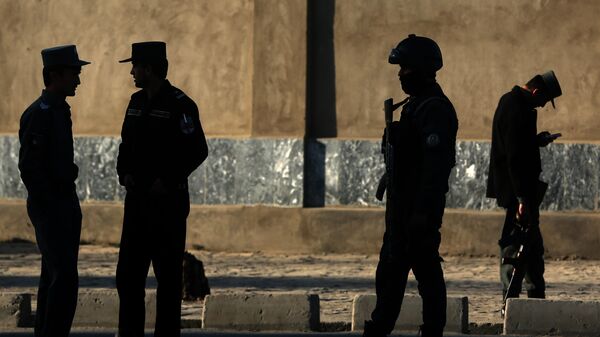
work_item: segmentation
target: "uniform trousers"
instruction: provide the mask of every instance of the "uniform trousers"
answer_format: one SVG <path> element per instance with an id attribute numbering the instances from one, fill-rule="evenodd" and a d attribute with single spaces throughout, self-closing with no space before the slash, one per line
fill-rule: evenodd
<path id="1" fill-rule="evenodd" d="M 186 219 L 189 213 L 189 195 L 187 190 L 175 190 L 160 196 L 150 196 L 146 191 L 128 192 L 126 196 L 124 220 L 116 277 L 118 294 L 120 299 L 119 318 L 119 337 L 144 337 L 145 315 L 145 286 L 150 264 L 152 263 L 157 282 L 156 319 L 154 337 L 180 337 L 182 288 L 182 267 L 186 233 Z"/>
<path id="2" fill-rule="evenodd" d="M 69 335 L 77 304 L 78 284 L 78 274 L 77 265 L 82 217 L 80 206 L 75 190 L 48 197 L 27 197 L 27 210 L 35 231 L 36 240 L 41 256 L 41 273 L 37 297 L 37 305 L 34 334 L 37 337 L 65 337 Z"/>
<path id="3" fill-rule="evenodd" d="M 384 236 L 379 261 L 376 272 L 376 293 L 377 297 L 376 306 L 371 316 L 373 323 L 377 330 L 386 335 L 392 331 L 400 312 L 410 270 L 412 270 L 418 283 L 418 290 L 423 302 L 423 336 L 441 336 L 446 322 L 446 289 L 439 252 L 441 237 L 439 230 L 441 216 L 435 216 L 435 221 L 429 220 L 428 224 L 419 230 L 409 234 L 407 230 L 409 216 L 402 216 L 401 210 L 386 210 L 386 217 L 394 216 L 400 222 L 387 221 L 388 224 L 393 223 L 392 227 L 388 225 Z M 393 216 L 393 212 L 399 212 Z"/>
<path id="4" fill-rule="evenodd" d="M 528 297 L 533 298 L 545 298 L 544 261 L 544 249 L 543 240 L 539 225 L 539 208 L 529 209 L 529 218 L 530 228 L 527 236 L 525 260 L 524 266 L 525 270 L 524 280 L 519 280 L 515 287 L 519 293 L 513 294 L 509 297 L 518 297 L 522 287 L 522 282 L 524 281 Z M 520 240 L 525 239 L 519 237 L 518 232 L 515 227 L 515 221 L 518 208 L 518 204 L 512 203 L 507 207 L 505 220 L 503 228 L 502 236 L 499 242 L 501 253 L 501 257 L 515 258 L 518 252 L 520 244 Z M 500 263 L 500 278 L 503 285 L 503 299 L 508 291 L 513 269 L 513 266 L 509 264 L 504 264 Z"/>

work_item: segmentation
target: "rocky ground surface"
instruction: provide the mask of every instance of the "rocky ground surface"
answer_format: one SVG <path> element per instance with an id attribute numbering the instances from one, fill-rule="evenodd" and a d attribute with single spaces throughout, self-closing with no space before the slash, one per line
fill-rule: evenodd
<path id="1" fill-rule="evenodd" d="M 325 323 L 344 322 L 348 325 L 351 319 L 351 305 L 355 294 L 374 293 L 374 277 L 378 256 L 341 254 L 303 255 L 278 254 L 261 252 L 231 253 L 191 250 L 193 254 L 203 261 L 210 284 L 212 293 L 253 293 L 280 292 L 311 293 L 320 295 L 321 319 Z M 449 295 L 469 296 L 469 321 L 483 333 L 488 326 L 491 333 L 497 330 L 502 321 L 499 314 L 500 302 L 500 288 L 497 257 L 446 257 L 443 265 Z M 546 264 L 547 296 L 552 299 L 587 300 L 600 301 L 600 261 L 576 259 L 548 259 Z M 21 291 L 35 294 L 40 270 L 40 256 L 34 244 L 23 242 L 0 243 L 0 291 Z M 81 288 L 114 288 L 118 248 L 83 244 L 80 249 L 79 268 Z M 202 301 L 183 302 L 183 319 L 200 320 Z M 417 285 L 414 276 L 410 275 L 407 293 L 417 293 Z M 151 269 L 147 287 L 156 288 L 156 283 Z"/>

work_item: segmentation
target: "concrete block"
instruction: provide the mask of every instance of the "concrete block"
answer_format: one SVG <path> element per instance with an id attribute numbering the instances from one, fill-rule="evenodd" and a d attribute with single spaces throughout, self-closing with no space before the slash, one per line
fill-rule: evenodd
<path id="1" fill-rule="evenodd" d="M 289 331 L 303 331 L 316 330 L 320 323 L 320 308 L 318 295 L 302 294 L 255 294 L 251 295 L 241 294 L 219 294 L 207 296 L 204 303 L 203 320 L 203 328 L 260 331 L 268 330 Z"/>
<path id="2" fill-rule="evenodd" d="M 116 290 L 86 290 L 79 293 L 77 307 L 72 327 L 116 328 L 118 326 L 119 304 L 119 298 Z M 146 328 L 153 328 L 155 323 L 156 309 L 156 294 L 155 290 L 146 290 L 146 295 L 145 299 L 146 305 Z"/>
<path id="3" fill-rule="evenodd" d="M 419 295 L 405 295 L 402 306 L 401 312 L 397 320 L 394 331 L 416 331 L 422 323 L 422 301 Z M 447 321 L 445 331 L 459 333 L 468 333 L 468 297 L 447 297 L 447 312 L 446 319 Z M 352 315 L 352 331 L 362 331 L 364 328 L 364 320 L 371 320 L 371 315 L 376 303 L 376 295 L 372 294 L 364 294 L 362 295 L 356 295 L 353 302 Z"/>
<path id="4" fill-rule="evenodd" d="M 7 293 L 0 293 L 0 328 L 14 328 L 23 326 L 25 321 L 31 316 L 31 294 L 26 294 L 6 292 Z"/>
<path id="5" fill-rule="evenodd" d="M 504 326 L 504 334 L 524 334 L 547 335 L 569 335 L 592 336 L 600 336 L 600 301 L 577 301 L 555 300 L 531 299 L 508 299 L 507 304 Z"/>

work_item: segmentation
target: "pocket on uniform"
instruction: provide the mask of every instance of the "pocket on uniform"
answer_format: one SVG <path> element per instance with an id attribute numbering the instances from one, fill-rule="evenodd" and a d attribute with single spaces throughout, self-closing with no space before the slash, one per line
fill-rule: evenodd
<path id="1" fill-rule="evenodd" d="M 42 134 L 36 133 L 30 133 L 25 135 L 24 140 L 24 144 L 22 144 L 22 149 L 23 151 L 20 160 L 20 168 L 26 171 L 30 170 L 34 170 L 43 166 L 46 159 L 44 155 L 47 145 L 48 140 L 46 136 Z"/>

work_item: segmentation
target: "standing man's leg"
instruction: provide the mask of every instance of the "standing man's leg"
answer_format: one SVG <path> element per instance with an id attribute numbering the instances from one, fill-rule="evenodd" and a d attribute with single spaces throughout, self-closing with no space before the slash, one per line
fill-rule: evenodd
<path id="1" fill-rule="evenodd" d="M 404 256 L 400 256 L 398 248 L 394 249 L 390 246 L 393 245 L 390 233 L 386 231 L 384 238 L 380 254 L 380 258 L 376 272 L 376 291 L 377 299 L 375 308 L 371 314 L 372 322 L 366 322 L 364 336 L 384 336 L 390 333 L 393 329 L 400 313 L 410 268 L 409 260 Z"/>
<path id="2" fill-rule="evenodd" d="M 28 206 L 29 215 L 34 224 L 38 246 L 42 255 L 42 274 L 38 293 L 41 299 L 37 313 L 35 335 L 40 336 L 65 337 L 69 334 L 77 303 L 78 283 L 77 261 L 81 228 L 81 210 L 76 196 L 71 198 L 63 197 Z"/>
<path id="3" fill-rule="evenodd" d="M 156 314 L 155 337 L 179 337 L 181 324 L 182 279 L 183 267 L 183 257 L 185 249 L 186 229 L 186 219 L 189 213 L 189 196 L 187 192 L 179 190 L 167 197 L 163 202 L 163 206 L 156 205 L 157 209 L 163 208 L 162 214 L 156 218 L 161 221 L 152 225 L 155 244 L 153 246 L 152 262 L 157 281 L 157 305 Z"/>
<path id="4" fill-rule="evenodd" d="M 119 337 L 143 337 L 145 322 L 145 286 L 150 263 L 150 259 L 147 246 L 150 245 L 146 233 L 148 225 L 142 216 L 143 204 L 139 196 L 134 196 L 128 192 L 125 202 L 125 213 L 116 274 L 116 282 L 120 301 L 119 308 Z"/>
<path id="5" fill-rule="evenodd" d="M 499 240 L 500 250 L 500 264 L 499 268 L 501 281 L 503 286 L 502 291 L 502 299 L 504 299 L 511 280 L 514 267 L 510 264 L 502 264 L 502 258 L 515 258 L 519 248 L 515 243 L 512 234 L 514 228 L 517 209 L 518 205 L 516 204 L 511 204 L 506 210 L 506 214 L 501 239 Z M 521 289 L 520 283 L 515 285 L 516 289 Z"/>
<path id="6" fill-rule="evenodd" d="M 413 267 L 412 270 L 418 282 L 418 289 L 423 301 L 423 324 L 422 329 L 423 337 L 438 336 L 442 336 L 446 321 L 446 307 L 447 303 L 445 282 L 441 265 L 442 260 L 439 254 L 439 247 L 441 240 L 441 235 L 438 229 L 430 233 L 426 233 L 423 239 L 418 242 L 415 246 Z"/>
<path id="7" fill-rule="evenodd" d="M 50 279 L 48 268 L 43 256 L 42 255 L 41 264 L 41 274 L 38 288 L 37 297 L 37 306 L 35 318 L 35 322 L 34 333 L 35 337 L 40 337 L 43 335 L 41 333 L 45 324 L 46 312 L 48 310 L 47 303 L 47 296 Z M 38 248 L 39 246 L 39 238 L 38 241 Z"/>
<path id="8" fill-rule="evenodd" d="M 545 288 L 546 288 L 544 276 L 545 269 L 544 262 L 544 248 L 543 239 L 539 224 L 539 209 L 533 209 L 530 216 L 532 225 L 529 236 L 529 242 L 527 262 L 527 268 L 525 276 L 525 287 L 529 298 L 545 298 Z"/>

